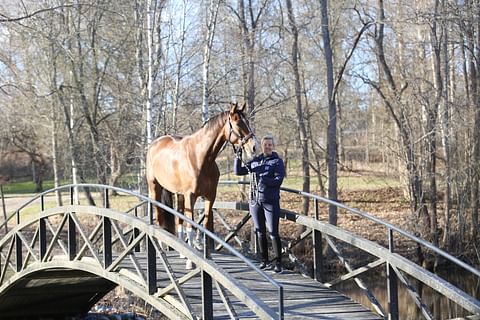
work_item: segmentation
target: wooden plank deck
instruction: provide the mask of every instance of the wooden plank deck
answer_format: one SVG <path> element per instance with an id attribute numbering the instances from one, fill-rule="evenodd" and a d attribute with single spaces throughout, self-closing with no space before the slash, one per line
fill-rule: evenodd
<path id="1" fill-rule="evenodd" d="M 285 269 L 282 274 L 276 274 L 272 271 L 267 272 L 284 287 L 284 319 L 349 319 L 356 320 L 381 319 L 381 317 L 342 294 L 314 280 Z M 234 256 L 222 253 L 215 253 L 212 259 L 225 270 L 253 292 L 268 305 L 278 311 L 278 290 Z M 200 275 L 197 275 L 182 286 L 187 296 L 195 315 L 202 315 Z M 214 285 L 214 319 L 231 319 Z M 257 317 L 233 296 L 229 294 L 230 301 L 234 307 L 237 316 L 241 319 L 253 319 Z M 173 256 L 177 253 L 168 253 L 170 262 L 177 278 L 187 274 L 185 267 L 185 260 Z M 163 287 L 170 282 L 166 277 L 165 273 L 159 271 L 158 276 L 159 287 Z"/>

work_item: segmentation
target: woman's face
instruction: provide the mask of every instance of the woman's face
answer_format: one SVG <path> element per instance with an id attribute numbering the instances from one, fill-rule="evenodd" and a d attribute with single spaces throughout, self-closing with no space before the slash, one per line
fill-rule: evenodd
<path id="1" fill-rule="evenodd" d="M 269 156 L 272 154 L 273 150 L 273 141 L 270 139 L 264 139 L 262 142 L 262 151 L 264 155 Z"/>

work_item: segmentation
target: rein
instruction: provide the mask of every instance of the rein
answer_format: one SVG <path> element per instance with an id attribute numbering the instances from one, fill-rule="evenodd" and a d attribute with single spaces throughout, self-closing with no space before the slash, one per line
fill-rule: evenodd
<path id="1" fill-rule="evenodd" d="M 228 118 L 229 128 L 229 132 L 228 141 L 232 146 L 233 151 L 235 156 L 239 158 L 243 165 L 247 170 L 250 177 L 250 186 L 249 199 L 249 203 L 254 204 L 258 199 L 259 194 L 258 186 L 258 182 L 255 174 L 251 171 L 246 163 L 241 156 L 238 156 L 239 152 L 242 150 L 244 145 L 251 139 L 255 137 L 254 133 L 249 126 L 247 126 L 250 132 L 246 136 L 242 137 L 239 133 L 235 132 L 235 131 L 232 125 L 230 115 Z M 240 144 L 237 149 L 235 145 L 231 141 L 232 134 L 236 136 L 240 140 Z M 227 142 L 226 140 L 222 149 L 222 150 L 226 147 Z"/>
<path id="2" fill-rule="evenodd" d="M 240 149 L 242 149 L 245 144 L 251 139 L 255 136 L 251 129 L 249 128 L 250 133 L 243 137 L 238 133 L 236 132 L 235 131 L 232 125 L 230 115 L 228 118 L 229 130 L 229 134 L 228 141 L 231 144 L 235 154 L 237 154 Z M 232 134 L 236 136 L 240 141 L 240 146 L 239 144 L 238 150 L 235 146 L 231 141 Z"/>

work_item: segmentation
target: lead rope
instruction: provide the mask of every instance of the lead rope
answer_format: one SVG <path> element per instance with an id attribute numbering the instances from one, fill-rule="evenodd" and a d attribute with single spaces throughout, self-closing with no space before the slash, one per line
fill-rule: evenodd
<path id="1" fill-rule="evenodd" d="M 257 180 L 255 173 L 251 172 L 250 173 L 250 183 L 249 202 L 252 206 L 253 205 L 257 203 L 259 194 Z"/>

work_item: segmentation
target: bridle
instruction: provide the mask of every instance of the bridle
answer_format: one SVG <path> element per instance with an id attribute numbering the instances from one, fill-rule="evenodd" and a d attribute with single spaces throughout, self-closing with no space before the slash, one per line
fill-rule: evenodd
<path id="1" fill-rule="evenodd" d="M 247 135 L 243 136 L 235 131 L 233 127 L 230 115 L 228 116 L 229 132 L 228 140 L 232 146 L 233 151 L 235 156 L 237 156 L 238 152 L 242 150 L 247 142 L 255 137 L 255 135 L 249 125 L 244 120 L 244 122 L 250 132 Z M 258 199 L 258 190 L 256 176 L 252 173 L 242 157 L 239 158 L 247 170 L 250 176 L 250 189 L 249 202 L 252 203 Z M 240 144 L 237 149 L 235 145 L 231 140 L 232 135 L 236 135 L 236 138 L 240 140 Z"/>
<path id="2" fill-rule="evenodd" d="M 242 150 L 244 146 L 250 139 L 254 139 L 255 135 L 249 126 L 249 125 L 244 122 L 250 132 L 247 135 L 243 136 L 239 133 L 234 130 L 231 119 L 230 114 L 228 117 L 229 131 L 229 133 L 228 140 L 232 146 L 233 150 L 236 155 L 241 148 Z M 230 140 L 233 134 L 236 138 L 240 140 L 240 143 L 237 150 L 235 144 Z"/>

